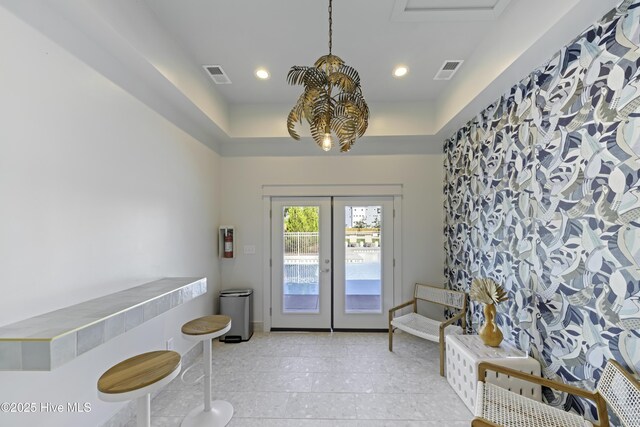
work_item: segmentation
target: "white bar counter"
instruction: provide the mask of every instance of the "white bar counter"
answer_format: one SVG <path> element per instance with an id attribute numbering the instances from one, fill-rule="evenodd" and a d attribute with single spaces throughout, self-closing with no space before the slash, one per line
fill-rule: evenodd
<path id="1" fill-rule="evenodd" d="M 175 307 L 206 293 L 207 289 L 206 278 L 164 278 L 158 280 L 14 323 L 0 328 L 0 370 L 21 371 L 50 371 L 72 360 L 78 356 L 143 323 Z"/>

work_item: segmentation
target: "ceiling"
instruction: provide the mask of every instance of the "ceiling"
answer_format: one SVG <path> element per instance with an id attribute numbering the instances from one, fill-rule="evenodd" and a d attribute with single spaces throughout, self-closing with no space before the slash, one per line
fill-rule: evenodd
<path id="1" fill-rule="evenodd" d="M 291 65 L 310 65 L 328 50 L 328 16 L 326 0 L 91 0 L 46 1 L 0 0 L 2 5 L 195 138 L 225 156 L 248 155 L 326 155 L 308 137 L 297 143 L 287 135 L 286 116 L 302 89 L 286 85 L 286 74 Z M 437 153 L 446 138 L 515 83 L 616 5 L 616 0 L 334 0 L 333 9 L 333 52 L 359 71 L 364 95 L 371 109 L 370 129 L 347 155 Z M 436 81 L 432 79 L 445 60 L 465 60 L 452 81 Z M 202 69 L 204 65 L 222 65 L 233 84 L 216 86 Z M 409 74 L 400 80 L 391 76 L 393 68 L 400 63 L 409 66 Z M 260 82 L 253 74 L 258 67 L 267 67 L 272 77 Z"/>
<path id="2" fill-rule="evenodd" d="M 235 104 L 293 103 L 301 92 L 300 87 L 291 87 L 286 84 L 286 75 L 291 65 L 312 65 L 319 56 L 328 53 L 328 13 L 326 0 L 278 0 L 190 1 L 188 7 L 174 0 L 144 0 L 148 7 L 153 10 L 161 24 L 186 48 L 198 64 L 217 64 L 222 66 L 232 81 L 232 85 L 222 85 L 217 88 L 228 102 Z M 466 59 L 479 46 L 487 21 L 460 22 L 452 26 L 450 22 L 391 22 L 395 0 L 335 0 L 333 7 L 333 52 L 359 71 L 366 99 L 372 102 L 391 102 L 424 101 L 437 99 L 448 82 L 432 80 L 445 59 Z M 396 64 L 408 64 L 411 72 L 403 79 L 393 78 L 392 71 Z M 259 67 L 266 67 L 271 73 L 271 80 L 258 82 L 253 73 Z"/>

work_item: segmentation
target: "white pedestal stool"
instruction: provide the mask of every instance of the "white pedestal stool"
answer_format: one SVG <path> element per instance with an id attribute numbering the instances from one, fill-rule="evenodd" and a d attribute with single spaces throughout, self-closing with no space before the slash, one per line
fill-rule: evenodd
<path id="1" fill-rule="evenodd" d="M 232 405 L 228 402 L 220 400 L 211 401 L 211 365 L 212 359 L 211 354 L 212 340 L 228 332 L 231 327 L 231 318 L 223 315 L 211 315 L 195 319 L 182 325 L 182 333 L 184 338 L 191 341 L 201 341 L 203 345 L 204 383 L 204 404 L 195 408 L 186 416 L 181 425 L 183 427 L 223 427 L 227 425 L 232 418 L 234 410 Z"/>
<path id="2" fill-rule="evenodd" d="M 173 351 L 154 351 L 135 356 L 118 363 L 105 372 L 99 379 L 97 385 L 99 398 L 104 401 L 111 402 L 117 402 L 137 399 L 137 427 L 150 427 L 150 394 L 171 382 L 179 373 L 181 369 L 181 356 Z"/>

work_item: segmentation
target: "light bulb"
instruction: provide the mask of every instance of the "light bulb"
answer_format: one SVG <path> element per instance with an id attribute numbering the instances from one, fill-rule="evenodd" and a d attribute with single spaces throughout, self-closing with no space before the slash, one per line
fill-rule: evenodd
<path id="1" fill-rule="evenodd" d="M 266 69 L 262 68 L 258 69 L 257 69 L 255 73 L 258 78 L 262 80 L 264 80 L 269 79 L 270 75 L 268 71 Z"/>
<path id="2" fill-rule="evenodd" d="M 327 132 L 327 134 L 326 132 L 322 141 L 322 149 L 325 151 L 330 151 L 333 145 L 331 134 Z"/>
<path id="3" fill-rule="evenodd" d="M 408 72 L 408 68 L 405 66 L 399 66 L 395 68 L 393 74 L 394 76 L 399 78 L 405 76 Z"/>

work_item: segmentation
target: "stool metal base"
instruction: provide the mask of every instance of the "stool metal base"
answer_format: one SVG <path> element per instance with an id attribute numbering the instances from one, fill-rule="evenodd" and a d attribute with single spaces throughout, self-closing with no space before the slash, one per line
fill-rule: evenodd
<path id="1" fill-rule="evenodd" d="M 137 427 L 150 427 L 150 394 L 145 394 L 147 395 L 142 396 L 137 399 L 137 410 L 136 423 Z"/>
<path id="2" fill-rule="evenodd" d="M 180 427 L 225 427 L 230 421 L 234 412 L 233 406 L 228 402 L 220 400 L 211 401 L 211 412 L 204 412 L 204 404 L 201 405 L 195 408 L 186 416 Z"/>
<path id="3" fill-rule="evenodd" d="M 223 328 L 208 334 L 200 335 L 191 335 L 183 333 L 183 337 L 188 340 L 194 340 L 201 341 L 203 346 L 204 382 L 204 396 L 203 403 L 191 411 L 182 422 L 181 427 L 225 427 L 230 421 L 234 412 L 233 406 L 228 402 L 220 400 L 211 401 L 212 349 L 212 339 L 217 338 L 230 330 L 231 324 L 230 318 L 228 324 Z"/>

